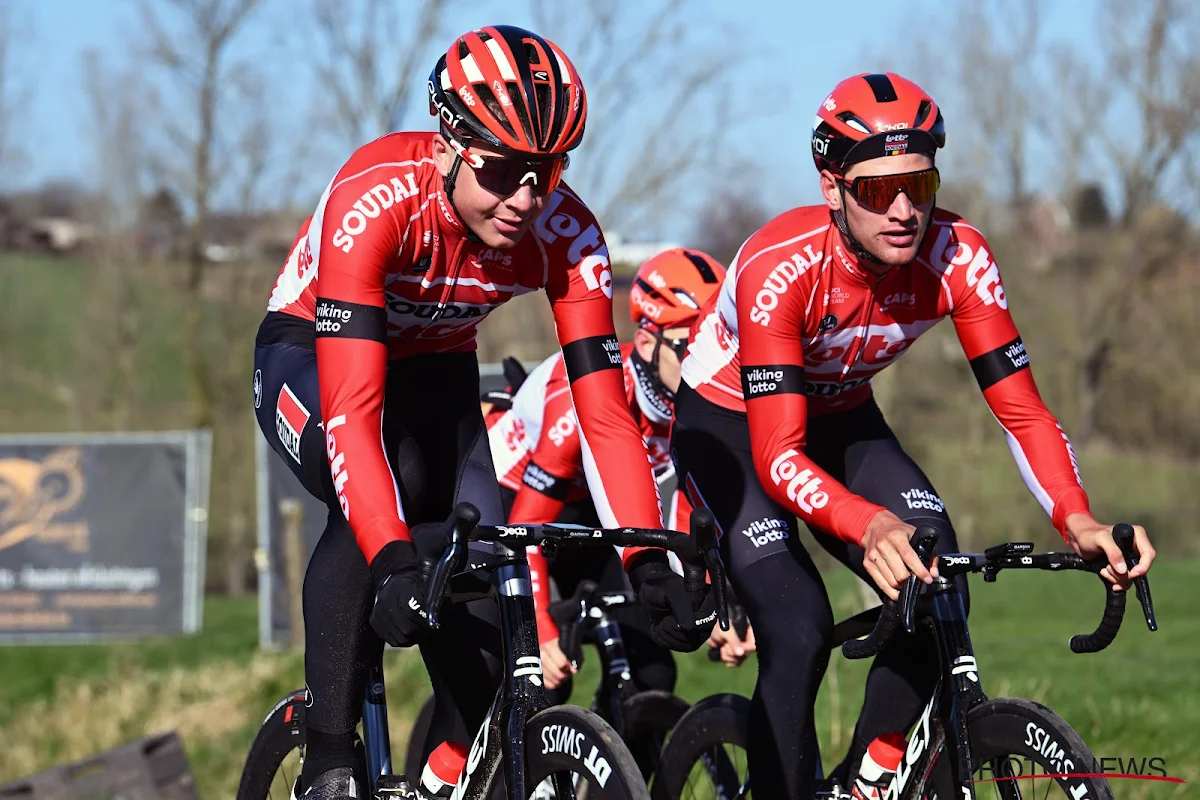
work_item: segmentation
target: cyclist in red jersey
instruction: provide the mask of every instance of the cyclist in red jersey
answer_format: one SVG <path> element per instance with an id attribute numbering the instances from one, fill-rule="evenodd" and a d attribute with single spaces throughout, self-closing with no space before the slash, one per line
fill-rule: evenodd
<path id="1" fill-rule="evenodd" d="M 392 133 L 359 148 L 332 179 L 282 267 L 256 340 L 254 388 L 258 422 L 274 448 L 314 495 L 326 501 L 331 513 L 304 580 L 306 678 L 309 691 L 305 764 L 295 792 L 311 799 L 362 796 L 354 744 L 367 670 L 386 641 L 396 647 L 420 642 L 438 703 L 426 751 L 445 739 L 469 741 L 485 715 L 500 679 L 498 620 L 494 604 L 483 602 L 448 608 L 442 631 L 426 632 L 422 584 L 409 526 L 443 521 L 460 499 L 475 503 L 486 525 L 505 521 L 480 409 L 475 328 L 491 310 L 517 295 L 544 289 L 552 306 L 567 375 L 575 388 L 589 486 L 605 525 L 661 526 L 657 495 L 639 432 L 625 403 L 619 345 L 614 334 L 608 252 L 599 226 L 586 206 L 561 180 L 570 153 L 582 140 L 588 105 L 580 76 L 560 48 L 534 33 L 511 26 L 492 26 L 461 35 L 437 62 L 427 84 L 438 133 Z M 704 640 L 712 599 L 695 611 L 662 550 L 626 551 L 633 582 L 652 599 L 656 622 L 681 641 Z"/>
<path id="2" fill-rule="evenodd" d="M 754 626 L 760 657 L 747 752 L 756 794 L 811 799 L 816 762 L 812 707 L 827 660 L 833 616 L 820 576 L 796 536 L 796 517 L 805 521 L 821 545 L 892 600 L 909 574 L 933 580 L 908 543 L 917 522 L 940 528 L 939 553 L 958 549 L 944 504 L 922 471 L 903 450 L 872 399 L 870 380 L 941 319 L 950 317 L 988 405 L 1004 430 L 1021 475 L 1064 538 L 1080 555 L 1107 555 L 1106 579 L 1124 586 L 1149 568 L 1155 554 L 1142 527 L 1135 528 L 1140 564 L 1127 574 L 1110 527 L 1092 518 L 1070 443 L 1038 393 L 990 248 L 981 233 L 956 214 L 933 206 L 940 179 L 933 158 L 945 139 L 939 106 L 919 87 L 896 74 L 861 74 L 841 82 L 819 107 L 811 144 L 826 203 L 789 210 L 766 224 L 743 244 L 719 292 L 697 323 L 683 369 L 672 439 L 677 468 L 694 501 L 713 509 L 730 576 Z M 901 636 L 874 662 L 853 744 L 842 771 L 858 765 L 868 743 L 881 734 L 910 726 L 933 688 L 935 648 Z M 857 796 L 876 796 L 881 788 L 862 785 Z"/>
<path id="3" fill-rule="evenodd" d="M 632 343 L 621 345 L 627 402 L 649 451 L 668 528 L 686 531 L 691 505 L 678 489 L 670 490 L 675 475 L 668 442 L 675 393 L 680 379 L 680 362 L 692 322 L 725 276 L 725 268 L 703 252 L 675 247 L 644 262 L 634 275 L 630 295 L 630 318 L 637 326 Z M 598 519 L 584 480 L 584 459 L 571 390 L 561 357 L 557 353 L 536 366 L 505 405 L 487 416 L 492 455 L 511 524 L 567 522 L 594 525 Z M 537 547 L 529 550 L 545 684 L 555 702 L 565 702 L 570 693 L 571 664 L 558 645 L 558 630 L 548 613 L 551 576 L 563 596 L 571 595 L 582 580 L 593 580 L 604 589 L 623 592 L 627 587 L 615 550 L 609 558 L 594 552 L 562 549 L 549 564 Z M 637 605 L 616 609 L 634 679 L 640 689 L 674 690 L 675 668 L 671 652 L 651 640 L 645 608 Z"/>

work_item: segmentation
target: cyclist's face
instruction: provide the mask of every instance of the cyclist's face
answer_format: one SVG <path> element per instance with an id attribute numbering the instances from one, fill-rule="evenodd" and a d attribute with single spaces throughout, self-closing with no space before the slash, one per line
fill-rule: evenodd
<path id="1" fill-rule="evenodd" d="M 482 187 L 477 180 L 473 169 L 464 162 L 457 172 L 453 200 L 462 222 L 489 247 L 506 248 L 515 246 L 530 228 L 548 202 L 549 196 L 536 197 L 528 185 L 523 185 L 509 196 L 500 196 Z M 440 172 L 445 176 L 453 166 L 455 153 L 440 135 L 435 137 L 434 156 Z M 498 155 L 494 151 L 474 143 L 470 151 L 485 157 Z"/>
<path id="2" fill-rule="evenodd" d="M 678 391 L 681 380 L 681 359 L 671 347 L 665 343 L 658 347 L 657 363 L 659 376 L 664 386 L 673 393 Z M 656 338 L 652 333 L 639 327 L 634 333 L 634 345 L 643 360 L 648 361 L 654 356 Z M 663 338 L 670 340 L 687 340 L 689 335 L 689 327 L 677 327 L 663 331 Z"/>
<path id="3" fill-rule="evenodd" d="M 882 262 L 883 266 L 866 262 L 862 267 L 883 273 L 892 266 L 908 264 L 915 258 L 928 224 L 934 202 L 933 198 L 920 205 L 915 205 L 905 192 L 898 193 L 885 211 L 874 211 L 856 200 L 849 189 L 844 190 L 830 173 L 822 172 L 821 179 L 824 196 L 831 209 L 844 208 L 846 220 L 853 235 L 866 250 Z M 860 176 L 887 175 L 915 172 L 931 168 L 934 161 L 926 154 L 907 154 L 873 159 L 853 165 L 844 176 L 847 185 Z"/>

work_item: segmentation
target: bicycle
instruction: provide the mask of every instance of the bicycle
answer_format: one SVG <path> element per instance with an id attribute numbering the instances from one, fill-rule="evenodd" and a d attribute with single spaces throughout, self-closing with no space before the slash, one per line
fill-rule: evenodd
<path id="1" fill-rule="evenodd" d="M 988 698 L 981 687 L 979 666 L 972 647 L 963 602 L 954 579 L 959 574 L 981 573 L 990 584 L 1003 569 L 1079 570 L 1097 573 L 1108 563 L 1104 557 L 1086 560 L 1071 552 L 1032 553 L 1032 543 L 1002 543 L 979 553 L 955 553 L 939 557 L 939 577 L 929 586 L 910 576 L 897 603 L 890 602 L 845 620 L 835 628 L 834 641 L 848 659 L 874 657 L 901 628 L 912 635 L 918 623 L 931 629 L 941 658 L 938 685 L 908 739 L 904 754 L 884 797 L 902 800 L 972 800 L 981 787 L 992 786 L 1003 800 L 1021 800 L 1021 768 L 1032 763 L 1046 772 L 1038 777 L 1059 787 L 1072 800 L 1112 800 L 1113 794 L 1106 780 L 1094 770 L 1095 759 L 1083 739 L 1060 717 L 1042 704 L 1020 698 Z M 725 745 L 745 749 L 750 701 L 741 695 L 714 695 L 695 704 L 679 722 L 664 749 L 654 793 L 655 800 L 695 797 L 744 798 L 752 793 L 752 775 L 740 775 Z M 1102 620 L 1094 633 L 1072 636 L 1070 646 L 1074 653 L 1100 652 L 1116 638 L 1124 616 L 1127 592 L 1115 592 L 1105 579 L 1106 603 Z M 927 567 L 939 534 L 924 524 L 916 529 L 911 543 Z M 1158 630 L 1147 578 L 1135 579 L 1135 586 L 1149 630 Z M 1115 527 L 1114 536 L 1131 568 L 1137 563 L 1131 526 L 1124 524 Z M 695 775 L 711 783 L 711 794 L 684 792 Z M 848 798 L 846 791 L 826 784 L 815 797 Z M 858 639 L 874 619 L 873 627 L 866 639 Z"/>
<path id="2" fill-rule="evenodd" d="M 633 680 L 620 626 L 610 613 L 611 609 L 636 603 L 637 597 L 630 592 L 603 591 L 593 580 L 580 581 L 572 596 L 550 604 L 547 610 L 559 630 L 559 646 L 577 671 L 583 664 L 583 642 L 594 643 L 599 655 L 601 679 L 592 698 L 590 709 L 608 722 L 626 744 L 638 765 L 647 784 L 656 770 L 660 751 L 668 733 L 691 705 L 671 692 L 660 690 L 639 691 Z M 431 695 L 423 705 L 412 728 L 406 758 L 406 774 L 416 774 L 422 768 L 425 737 L 433 718 L 434 699 Z"/>
<path id="3" fill-rule="evenodd" d="M 425 605 L 430 627 L 438 630 L 442 600 L 453 603 L 492 597 L 499 606 L 505 671 L 491 707 L 477 733 L 452 798 L 474 800 L 491 797 L 502 762 L 505 796 L 525 800 L 533 790 L 562 799 L 585 795 L 598 800 L 650 797 L 639 768 L 613 727 L 591 710 L 569 706 L 549 706 L 543 687 L 526 548 L 532 545 L 658 547 L 674 552 L 683 564 L 685 584 L 696 607 L 703 598 L 707 575 L 712 576 L 721 624 L 728 629 L 724 598 L 724 571 L 715 543 L 715 525 L 712 514 L 702 509 L 692 513 L 691 535 L 668 530 L 627 528 L 607 529 L 557 525 L 478 526 L 479 511 L 462 502 L 436 536 L 416 542 L 426 580 Z M 237 800 L 263 800 L 271 795 L 272 785 L 288 756 L 296 750 L 303 761 L 305 692 L 290 692 L 270 711 L 251 746 L 238 789 Z M 362 719 L 362 765 L 371 797 L 411 794 L 413 785 L 405 776 L 392 774 L 382 663 L 370 667 Z M 465 571 L 468 539 L 491 543 L 498 561 Z M 294 783 L 285 769 L 283 797 L 290 796 Z"/>

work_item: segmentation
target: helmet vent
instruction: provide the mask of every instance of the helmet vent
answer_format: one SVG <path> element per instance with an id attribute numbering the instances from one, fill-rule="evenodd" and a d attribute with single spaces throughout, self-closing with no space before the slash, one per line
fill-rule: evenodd
<path id="1" fill-rule="evenodd" d="M 893 102 L 899 98 L 889 77 L 885 74 L 869 74 L 864 77 L 874 93 L 875 100 L 880 103 Z"/>
<path id="2" fill-rule="evenodd" d="M 916 117 L 912 127 L 916 128 L 920 128 L 928 116 L 932 107 L 932 103 L 928 100 L 922 100 L 919 105 Z"/>
<path id="3" fill-rule="evenodd" d="M 708 262 L 691 251 L 684 251 L 684 255 L 691 261 L 696 268 L 705 283 L 714 283 L 718 282 L 715 274 Z"/>
<path id="4" fill-rule="evenodd" d="M 869 125 L 859 117 L 851 111 L 844 111 L 836 117 L 848 126 L 857 130 L 864 134 L 869 135 L 873 133 Z"/>

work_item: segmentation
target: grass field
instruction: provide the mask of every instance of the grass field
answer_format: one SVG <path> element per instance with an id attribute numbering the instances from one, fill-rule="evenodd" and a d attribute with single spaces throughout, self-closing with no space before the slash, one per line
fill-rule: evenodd
<path id="1" fill-rule="evenodd" d="M 246 749 L 265 711 L 284 691 L 303 685 L 301 656 L 257 652 L 254 602 L 210 597 L 202 634 L 96 646 L 10 647 L 0 653 L 0 783 L 156 732 L 178 730 L 186 749 L 204 798 L 231 798 Z M 1049 705 L 1080 731 L 1098 757 L 1163 758 L 1169 775 L 1184 777 L 1188 786 L 1128 781 L 1116 787 L 1119 799 L 1184 797 L 1200 778 L 1196 731 L 1200 730 L 1200 621 L 1190 615 L 1198 596 L 1194 584 L 1200 565 L 1195 559 L 1159 564 L 1151 575 L 1161 630 L 1151 635 L 1132 604 L 1126 626 L 1110 650 L 1090 657 L 1070 654 L 1066 639 L 1095 625 L 1102 607 L 1102 590 L 1092 577 L 1078 574 L 1006 573 L 992 586 L 973 580 L 972 632 L 985 690 L 991 696 L 1024 695 Z M 860 705 L 866 665 L 834 656 L 816 708 L 821 741 L 827 763 L 841 759 Z M 394 748 L 403 746 L 412 719 L 428 691 L 428 679 L 415 652 L 389 652 L 387 665 Z M 734 671 L 708 663 L 702 652 L 679 657 L 679 693 L 691 702 L 718 691 L 753 692 L 754 660 Z M 858 586 L 844 570 L 826 576 L 838 617 L 861 610 Z M 596 682 L 596 658 L 586 660 L 573 700 L 585 705 Z"/>

